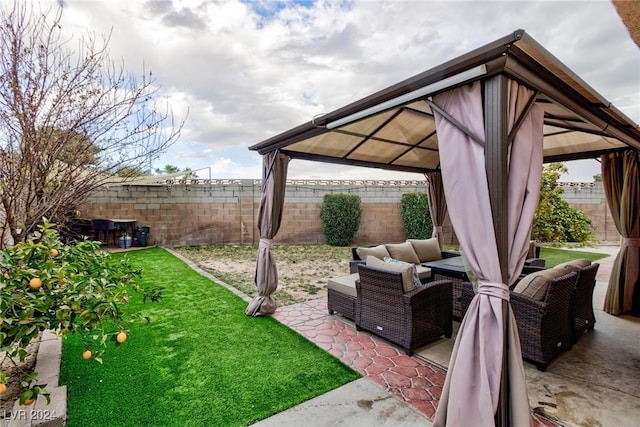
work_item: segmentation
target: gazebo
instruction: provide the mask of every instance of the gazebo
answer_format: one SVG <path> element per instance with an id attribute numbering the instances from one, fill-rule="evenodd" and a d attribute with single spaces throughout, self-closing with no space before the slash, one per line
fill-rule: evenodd
<path id="1" fill-rule="evenodd" d="M 603 179 L 610 209 L 623 241 L 609 285 L 605 310 L 613 314 L 640 313 L 640 175 L 640 128 L 521 29 L 506 36 L 466 54 L 250 147 L 264 157 L 263 191 L 258 224 L 261 236 L 256 271 L 258 294 L 246 310 L 248 315 L 270 314 L 277 308 L 270 295 L 277 288 L 277 275 L 270 247 L 280 225 L 288 162 L 292 158 L 425 174 L 429 181 L 434 225 L 441 224 L 446 208 L 472 274 L 477 280 L 477 293 L 460 327 L 434 425 L 526 425 L 530 420 L 517 328 L 509 304 L 508 286 L 518 277 L 526 256 L 533 217 L 538 202 L 542 163 L 601 157 Z"/>

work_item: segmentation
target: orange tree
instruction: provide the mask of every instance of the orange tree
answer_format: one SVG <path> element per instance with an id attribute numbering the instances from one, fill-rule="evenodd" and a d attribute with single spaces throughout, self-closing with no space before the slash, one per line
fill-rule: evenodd
<path id="1" fill-rule="evenodd" d="M 0 351 L 6 352 L 5 357 L 17 364 L 16 360 L 23 360 L 27 354 L 25 348 L 39 333 L 47 329 L 57 331 L 61 334 L 78 333 L 82 335 L 85 347 L 84 357 L 101 362 L 102 355 L 110 343 L 117 346 L 124 342 L 122 333 L 127 334 L 127 322 L 142 318 L 139 314 L 127 315 L 122 310 L 129 300 L 131 291 L 136 292 L 140 290 L 135 280 L 140 276 L 140 271 L 133 268 L 126 257 L 113 257 L 100 249 L 98 242 L 83 240 L 70 245 L 62 244 L 54 225 L 45 219 L 33 238 L 0 252 L 0 334 L 1 344 Z M 50 400 L 44 384 L 35 384 L 23 383 L 24 391 L 19 399 L 21 404 L 28 404 L 41 395 Z M 157 300 L 160 295 L 157 288 L 148 293 L 152 300 Z M 4 372 L 0 371 L 0 384 L 7 384 L 7 378 Z M 34 373 L 26 378 L 33 380 L 38 374 Z"/>

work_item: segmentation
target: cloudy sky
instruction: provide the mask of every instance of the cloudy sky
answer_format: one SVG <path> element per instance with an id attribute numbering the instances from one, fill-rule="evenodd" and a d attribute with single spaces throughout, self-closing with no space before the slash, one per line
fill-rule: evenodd
<path id="1" fill-rule="evenodd" d="M 154 169 L 168 164 L 195 169 L 211 167 L 211 178 L 260 178 L 261 157 L 247 147 L 432 67 L 522 28 L 634 121 L 640 123 L 640 50 L 632 41 L 610 1 L 448 1 L 348 0 L 280 1 L 260 0 L 42 0 L 43 4 L 63 4 L 63 29 L 79 36 L 86 28 L 99 34 L 112 32 L 110 49 L 113 59 L 123 58 L 128 70 L 140 75 L 144 65 L 162 84 L 162 97 L 168 101 L 177 117 L 190 113 L 180 139 L 165 155 L 153 163 Z M 413 179 L 422 177 L 361 168 L 349 168 L 295 160 L 290 165 L 289 178 L 383 178 Z M 569 164 L 570 180 L 589 181 L 600 169 L 596 161 Z"/>

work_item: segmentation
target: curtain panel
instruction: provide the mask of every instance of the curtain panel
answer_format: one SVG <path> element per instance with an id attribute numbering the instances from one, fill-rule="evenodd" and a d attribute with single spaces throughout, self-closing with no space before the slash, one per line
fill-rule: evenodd
<path id="1" fill-rule="evenodd" d="M 428 204 L 432 221 L 433 227 L 432 238 L 437 236 L 441 251 L 443 248 L 443 238 L 442 227 L 447 214 L 447 205 L 442 182 L 442 176 L 440 172 L 430 172 L 425 174 L 428 185 Z"/>
<path id="2" fill-rule="evenodd" d="M 503 283 L 490 202 L 490 195 L 485 164 L 485 148 L 473 139 L 485 141 L 485 130 L 481 82 L 476 82 L 435 96 L 433 101 L 458 123 L 474 134 L 475 138 L 470 137 L 447 118 L 436 113 L 436 118 L 443 183 L 448 205 L 449 215 L 471 274 L 477 278 L 478 291 L 461 323 L 452 354 L 440 402 L 435 415 L 434 426 L 494 425 L 494 417 L 499 403 L 504 343 L 507 339 L 508 356 L 509 401 L 509 425 L 518 426 L 531 425 L 531 420 L 518 333 L 514 317 L 509 307 L 506 325 L 503 320 L 503 300 L 509 300 L 509 284 L 515 280 L 524 262 L 528 248 L 532 223 L 539 196 L 542 165 L 543 111 L 535 106 L 531 108 L 532 91 L 514 81 L 508 81 L 508 126 L 512 141 L 508 161 L 508 198 L 502 202 L 508 204 L 508 271 L 509 283 Z"/>
<path id="3" fill-rule="evenodd" d="M 615 315 L 626 314 L 640 316 L 640 165 L 640 153 L 637 149 L 605 155 L 601 157 L 602 176 L 607 202 L 616 227 L 622 238 L 621 246 L 613 266 L 603 308 L 605 312 Z"/>
<path id="4" fill-rule="evenodd" d="M 257 225 L 260 235 L 256 266 L 255 281 L 257 289 L 257 294 L 246 309 L 246 314 L 250 316 L 267 315 L 274 313 L 277 306 L 271 295 L 278 287 L 278 277 L 276 264 L 272 251 L 272 242 L 280 227 L 283 209 L 289 157 L 276 151 L 263 155 L 263 185 L 261 199 L 258 214 L 258 221 Z"/>

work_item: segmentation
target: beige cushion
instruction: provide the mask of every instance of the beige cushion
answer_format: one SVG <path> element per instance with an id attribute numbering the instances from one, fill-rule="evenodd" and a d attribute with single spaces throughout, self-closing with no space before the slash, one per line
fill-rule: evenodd
<path id="1" fill-rule="evenodd" d="M 387 244 L 385 246 L 390 255 L 390 258 L 415 264 L 420 264 L 420 260 L 417 255 L 410 242 L 403 242 L 405 243 Z"/>
<path id="2" fill-rule="evenodd" d="M 391 258 L 385 256 L 384 260 L 386 263 L 390 263 L 401 264 L 408 268 L 411 268 L 412 272 L 413 281 L 415 286 L 421 286 L 422 284 L 416 268 L 416 265 L 412 263 L 409 263 Z"/>
<path id="3" fill-rule="evenodd" d="M 441 249 L 437 238 L 433 238 L 429 239 L 408 239 L 408 242 L 410 242 L 421 263 L 425 262 L 438 260 L 442 259 Z"/>
<path id="4" fill-rule="evenodd" d="M 580 270 L 580 269 L 591 265 L 591 261 L 587 259 L 583 258 L 584 259 L 578 259 L 565 262 L 557 265 L 553 269 L 561 269 L 565 270 L 565 274 L 571 272 Z"/>
<path id="5" fill-rule="evenodd" d="M 369 255 L 373 256 L 381 260 L 382 260 L 386 257 L 390 257 L 391 256 L 383 244 L 373 247 L 360 247 L 356 248 L 356 252 L 361 260 L 366 260 Z"/>
<path id="6" fill-rule="evenodd" d="M 367 266 L 390 272 L 398 272 L 402 273 L 403 291 L 408 292 L 414 290 L 415 286 L 413 276 L 413 267 L 407 267 L 403 264 L 395 263 L 388 263 L 381 260 L 373 256 L 368 256 L 366 260 L 366 264 Z"/>
<path id="7" fill-rule="evenodd" d="M 529 274 L 519 281 L 513 291 L 513 292 L 518 293 L 536 300 L 540 301 L 544 300 L 549 283 L 550 280 L 557 278 L 566 274 L 568 274 L 568 271 L 561 269 L 545 269 L 547 270 L 542 270 Z"/>
<path id="8" fill-rule="evenodd" d="M 427 267 L 420 265 L 416 265 L 416 269 L 420 280 L 422 282 L 426 281 L 431 278 L 431 269 Z"/>
<path id="9" fill-rule="evenodd" d="M 328 279 L 328 289 L 332 289 L 341 293 L 355 297 L 357 297 L 357 293 L 355 283 L 359 276 L 358 272 L 353 274 L 346 276 L 337 277 Z"/>

